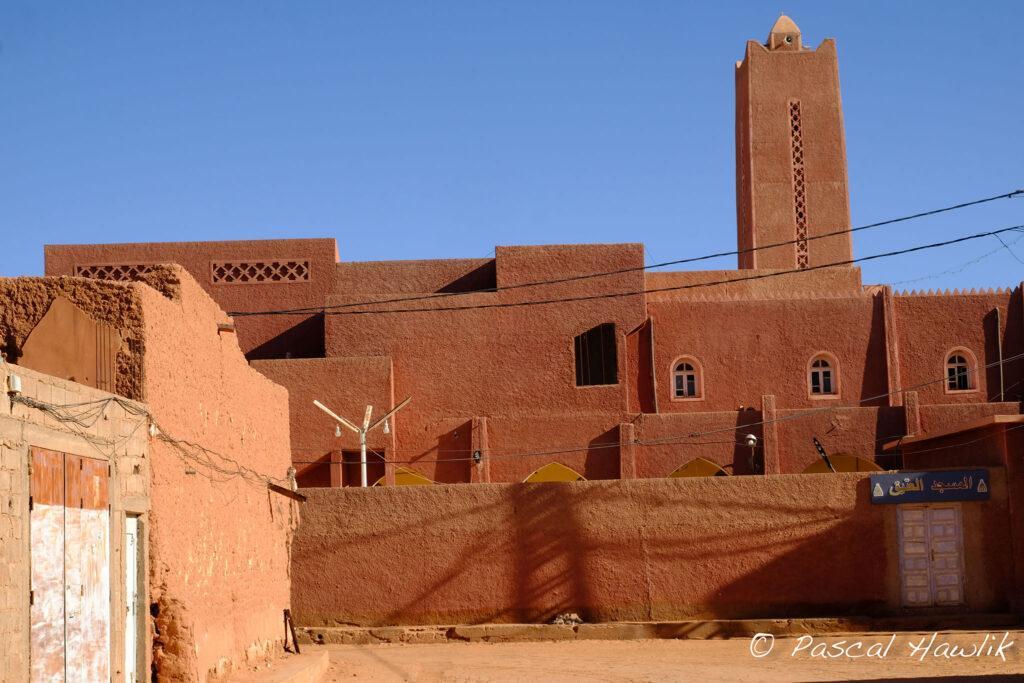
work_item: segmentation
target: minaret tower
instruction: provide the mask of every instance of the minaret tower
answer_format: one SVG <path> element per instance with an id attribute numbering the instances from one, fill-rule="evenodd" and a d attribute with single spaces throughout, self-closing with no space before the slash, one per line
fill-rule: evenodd
<path id="1" fill-rule="evenodd" d="M 780 269 L 803 268 L 852 259 L 852 242 L 849 234 L 820 239 L 808 238 L 850 227 L 847 167 L 836 49 L 834 39 L 825 39 L 817 49 L 804 48 L 799 27 L 784 14 L 774 23 L 766 44 L 748 40 L 744 59 L 736 65 L 736 153 L 738 250 L 795 240 L 795 244 L 739 254 L 739 268 Z"/>

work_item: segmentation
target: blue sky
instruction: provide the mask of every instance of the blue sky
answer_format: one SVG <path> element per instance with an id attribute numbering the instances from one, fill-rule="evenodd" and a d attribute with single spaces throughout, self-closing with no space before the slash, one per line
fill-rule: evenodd
<path id="1" fill-rule="evenodd" d="M 839 42 L 854 225 L 1024 187 L 1024 81 L 1018 44 L 1024 3 L 787 2 L 784 6 L 749 2 L 383 2 L 273 3 L 88 3 L 6 2 L 0 6 L 0 276 L 42 273 L 42 244 L 335 236 L 343 261 L 488 256 L 496 244 L 644 241 L 649 263 L 735 247 L 733 72 L 747 39 L 763 40 L 781 8 L 794 18 L 812 46 L 831 36 Z M 901 282 L 916 288 L 1013 285 L 1024 279 L 1024 265 L 993 239 L 865 265 L 865 282 Z M 1023 197 L 855 237 L 856 256 L 1024 222 Z M 732 268 L 729 257 L 704 268 Z M 1014 249 L 1024 261 L 1024 239 Z"/>

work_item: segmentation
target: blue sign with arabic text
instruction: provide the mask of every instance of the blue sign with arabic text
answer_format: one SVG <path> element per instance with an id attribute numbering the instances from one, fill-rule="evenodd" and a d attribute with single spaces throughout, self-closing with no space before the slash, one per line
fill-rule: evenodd
<path id="1" fill-rule="evenodd" d="M 870 476 L 871 502 L 877 504 L 892 504 L 989 500 L 990 478 L 988 470 L 982 469 L 923 472 L 902 472 L 891 474 L 878 474 Z"/>

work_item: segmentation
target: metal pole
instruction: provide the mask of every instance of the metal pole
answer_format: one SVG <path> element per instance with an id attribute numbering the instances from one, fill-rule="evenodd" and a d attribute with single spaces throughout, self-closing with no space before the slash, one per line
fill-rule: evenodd
<path id="1" fill-rule="evenodd" d="M 366 430 L 364 429 L 360 431 L 361 461 L 360 465 L 361 471 L 361 487 L 368 487 L 367 457 Z"/>

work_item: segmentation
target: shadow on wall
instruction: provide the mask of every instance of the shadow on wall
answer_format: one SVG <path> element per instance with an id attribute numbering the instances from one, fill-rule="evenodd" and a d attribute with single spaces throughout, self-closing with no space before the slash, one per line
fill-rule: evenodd
<path id="1" fill-rule="evenodd" d="M 458 293 L 484 291 L 492 291 L 497 289 L 496 272 L 496 260 L 492 259 L 486 263 L 438 289 L 436 293 Z"/>
<path id="2" fill-rule="evenodd" d="M 1024 352 L 1024 287 L 1017 287 L 1011 294 L 1008 305 L 1002 346 L 1004 358 Z M 1004 364 L 1003 380 L 1005 388 L 1003 401 L 1024 401 L 1024 359 Z M 990 392 L 990 400 L 999 400 L 995 392 Z"/>
<path id="3" fill-rule="evenodd" d="M 433 479 L 440 483 L 462 483 L 470 481 L 472 462 L 471 457 L 472 429 L 472 420 L 469 420 L 453 429 L 441 434 L 438 438 L 436 454 L 427 454 L 425 460 L 436 459 Z M 415 467 L 415 462 L 408 465 Z M 407 458 L 396 458 L 401 461 Z"/>
<path id="4" fill-rule="evenodd" d="M 547 623 L 560 613 L 575 612 L 589 622 L 868 614 L 885 611 L 894 560 L 887 539 L 886 511 L 869 504 L 867 476 L 829 475 L 786 475 L 773 481 L 731 477 L 597 482 L 519 484 L 473 487 L 451 486 L 389 487 L 366 491 L 309 490 L 310 499 L 293 555 L 293 605 L 299 623 L 313 626 L 345 623 L 365 626 L 505 622 Z"/>
<path id="5" fill-rule="evenodd" d="M 472 623 L 546 623 L 562 612 L 576 612 L 586 619 L 595 616 L 587 607 L 592 604 L 587 565 L 597 559 L 589 557 L 592 547 L 580 528 L 577 512 L 580 494 L 571 495 L 565 483 L 518 485 L 508 500 L 473 507 L 426 519 L 415 531 L 397 528 L 388 533 L 374 535 L 375 541 L 388 545 L 413 541 L 402 537 L 411 532 L 419 542 L 434 537 L 444 528 L 465 518 L 498 518 L 508 527 L 477 535 L 471 545 L 452 544 L 463 548 L 457 557 L 444 556 L 444 571 L 434 573 L 436 578 L 381 618 L 371 618 L 371 622 L 383 625 L 408 623 L 410 614 L 422 614 L 422 608 L 444 595 L 461 594 L 467 584 L 476 584 L 482 596 L 472 608 L 475 614 L 466 620 Z M 496 573 L 481 571 L 495 558 L 513 560 L 513 567 L 503 567 Z M 609 489 L 591 489 L 586 498 L 608 498 Z M 431 568 L 417 567 L 417 574 L 429 573 Z M 472 591 L 465 597 L 473 603 Z"/>
<path id="6" fill-rule="evenodd" d="M 511 531 L 515 560 L 515 609 L 502 616 L 519 622 L 532 623 L 546 623 L 562 612 L 581 612 L 586 619 L 586 606 L 591 604 L 586 565 L 589 545 L 581 535 L 575 509 L 580 496 L 569 496 L 563 484 L 539 484 L 534 486 L 517 487 L 513 496 L 513 527 Z M 592 489 L 587 493 L 599 493 Z"/>
<path id="7" fill-rule="evenodd" d="M 325 356 L 325 318 L 323 314 L 317 314 L 306 319 L 251 350 L 246 356 L 248 360 L 259 360 L 293 358 L 321 358 Z"/>
<path id="8" fill-rule="evenodd" d="M 877 363 L 877 359 L 886 358 L 887 352 L 885 329 L 885 323 L 884 296 L 874 296 L 872 302 L 871 328 L 867 346 L 864 351 L 863 371 L 860 396 L 856 397 L 851 395 L 846 398 L 866 402 L 859 404 L 865 406 L 885 406 L 889 404 L 889 397 L 885 394 L 889 391 L 887 374 L 884 364 Z M 882 397 L 869 401 L 864 400 L 877 396 Z M 842 367 L 838 370 L 842 373 Z"/>
<path id="9" fill-rule="evenodd" d="M 882 453 L 883 445 L 894 440 L 907 433 L 906 413 L 902 406 L 881 408 L 877 411 L 874 430 L 875 440 L 873 444 L 866 444 L 865 449 L 853 454 L 871 460 L 883 469 L 901 469 L 903 465 L 902 451 L 897 449 L 887 453 Z"/>
<path id="10" fill-rule="evenodd" d="M 588 449 L 585 455 L 581 474 L 588 480 L 609 479 L 619 479 L 619 427 L 616 426 L 588 441 Z"/>

